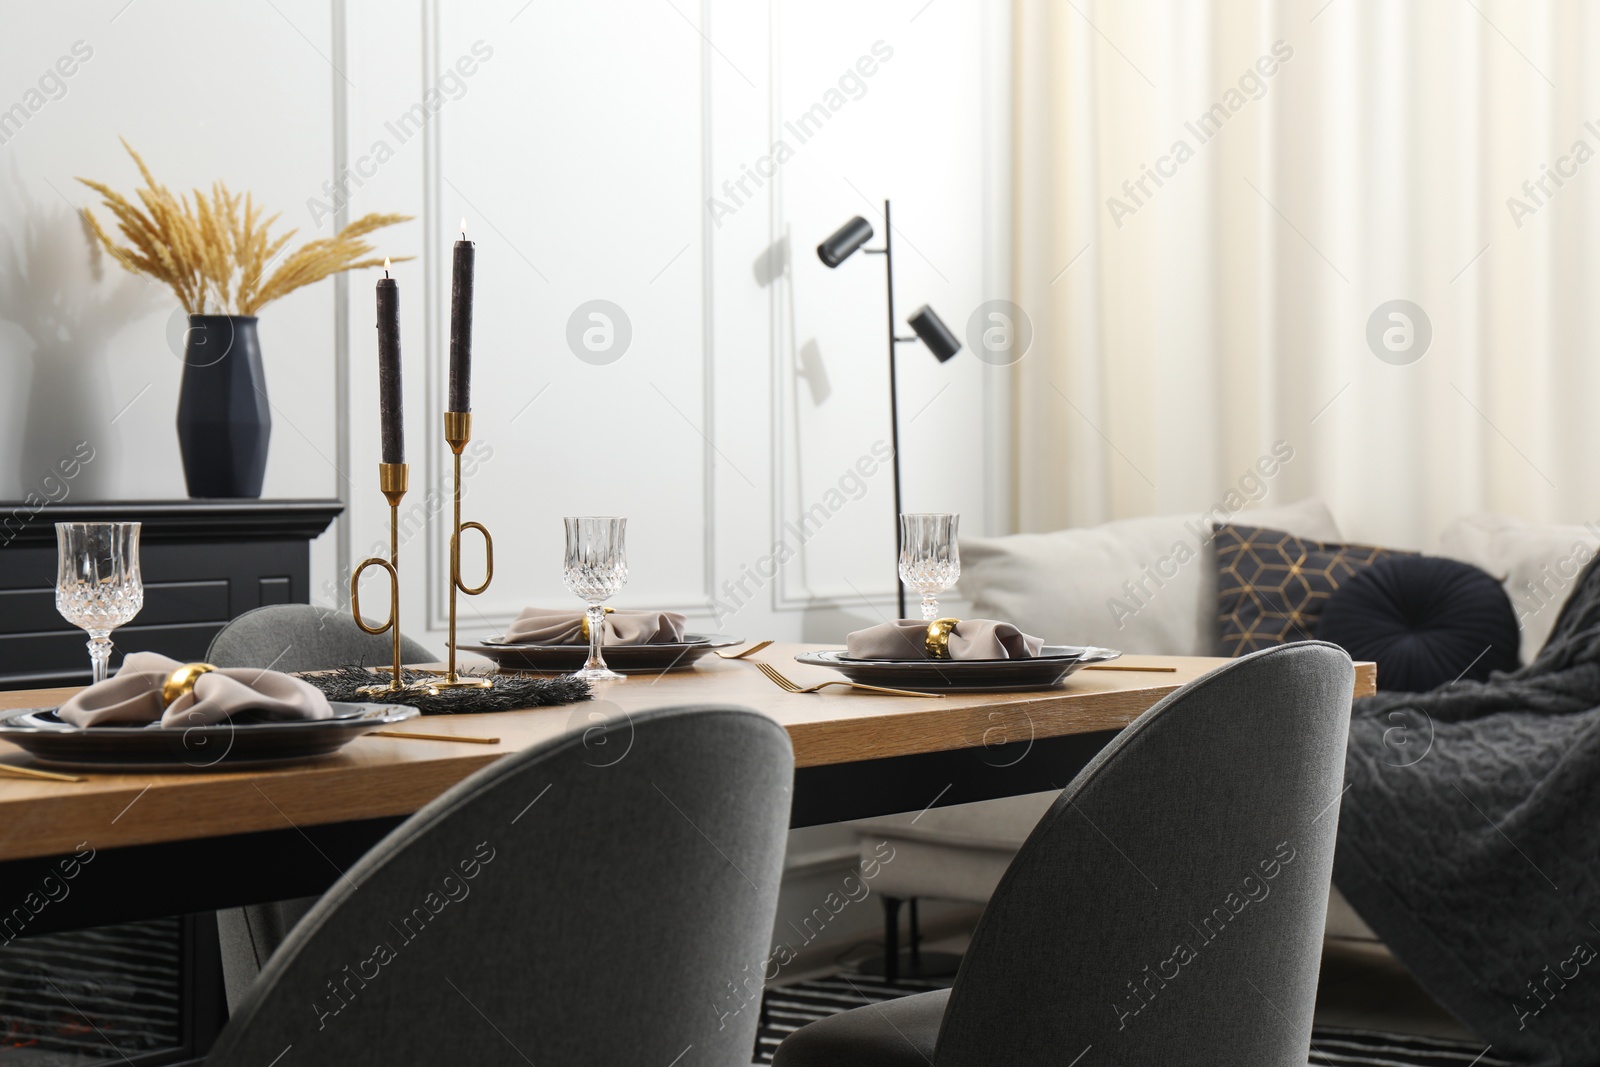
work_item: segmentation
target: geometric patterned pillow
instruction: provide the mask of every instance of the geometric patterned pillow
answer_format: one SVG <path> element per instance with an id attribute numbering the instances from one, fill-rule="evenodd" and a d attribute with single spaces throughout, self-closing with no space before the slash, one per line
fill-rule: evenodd
<path id="1" fill-rule="evenodd" d="M 1360 570 L 1384 558 L 1417 555 L 1413 552 L 1362 545 L 1333 544 L 1300 538 L 1282 531 L 1221 523 L 1214 527 L 1219 578 L 1218 589 L 1222 655 L 1234 657 L 1290 642 L 1314 639 L 1321 612 L 1338 586 Z"/>

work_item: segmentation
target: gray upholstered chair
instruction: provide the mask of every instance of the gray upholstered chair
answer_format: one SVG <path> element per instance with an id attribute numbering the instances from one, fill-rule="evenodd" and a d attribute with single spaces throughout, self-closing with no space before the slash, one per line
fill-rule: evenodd
<path id="1" fill-rule="evenodd" d="M 1347 654 L 1330 644 L 1302 643 L 1264 651 L 1227 664 L 1183 687 L 1135 720 L 1068 785 L 1018 852 L 987 905 L 952 988 L 859 1008 L 804 1026 L 781 1045 L 774 1067 L 968 1067 L 997 1064 L 1059 1067 L 1085 1055 L 1083 1064 L 1305 1067 L 1335 839 L 1354 671 Z"/>
<path id="2" fill-rule="evenodd" d="M 265 606 L 243 613 L 224 626 L 210 644 L 205 660 L 220 667 L 254 667 L 289 672 L 316 670 L 346 665 L 382 666 L 392 662 L 392 645 L 389 635 L 368 635 L 357 627 L 348 611 L 297 604 Z M 225 985 L 228 1003 L 234 1007 L 291 928 L 309 909 L 316 898 L 305 898 L 224 910 L 217 913 Z M 402 635 L 402 659 L 408 663 L 432 662 L 437 658 L 425 647 Z"/>
<path id="3" fill-rule="evenodd" d="M 392 663 L 392 647 L 389 635 L 369 635 L 358 628 L 347 610 L 299 604 L 263 606 L 239 615 L 223 627 L 209 645 L 206 661 L 218 666 L 263 668 L 286 672 L 310 671 L 346 665 L 382 666 Z M 402 657 L 405 663 L 427 663 L 438 658 L 417 642 L 402 636 Z"/>
<path id="4" fill-rule="evenodd" d="M 350 869 L 291 932 L 231 1018 L 208 1063 L 287 1067 L 413 1064 L 687 1064 L 748 1067 L 755 1038 L 763 959 L 768 955 L 782 870 L 793 780 L 793 754 L 785 731 L 766 716 L 734 707 L 653 710 L 609 726 L 602 760 L 591 736 L 574 733 L 503 759 L 474 774 L 414 815 Z"/>

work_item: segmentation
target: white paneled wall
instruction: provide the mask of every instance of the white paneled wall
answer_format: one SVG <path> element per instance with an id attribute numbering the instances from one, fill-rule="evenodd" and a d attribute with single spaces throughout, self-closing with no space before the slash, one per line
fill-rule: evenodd
<path id="1" fill-rule="evenodd" d="M 12 501 L 41 490 L 43 477 L 79 441 L 89 441 L 95 457 L 69 487 L 73 499 L 183 498 L 185 490 L 174 425 L 184 320 L 170 291 L 126 273 L 91 246 L 76 211 L 99 200 L 74 178 L 89 176 L 131 194 L 140 176 L 117 140 L 126 137 L 165 184 L 179 191 L 221 180 L 282 212 L 284 224 L 312 232 L 303 204 L 332 174 L 334 114 L 330 87 L 333 20 L 326 0 L 289 0 L 221 6 L 194 0 L 107 0 L 70 5 L 6 3 L 0 57 L 0 382 L 0 498 Z M 269 306 L 259 326 L 274 427 L 264 495 L 279 497 L 339 496 L 334 286 L 324 283 Z M 313 556 L 318 571 L 332 573 L 334 539 L 324 538 Z M 61 57 L 85 55 L 69 77 L 51 78 Z"/>
<path id="2" fill-rule="evenodd" d="M 0 496 L 20 496 L 60 442 L 95 442 L 94 496 L 181 497 L 182 479 L 172 424 L 180 365 L 166 340 L 173 300 L 91 255 L 73 211 L 93 198 L 71 178 L 82 173 L 131 188 L 137 176 L 115 141 L 125 135 L 174 188 L 226 178 L 312 236 L 369 211 L 405 211 L 417 219 L 380 235 L 401 286 L 413 534 L 402 548 L 406 629 L 443 644 L 448 460 L 440 425 L 448 349 L 449 247 L 463 216 L 478 251 L 474 432 L 465 512 L 496 535 L 496 580 L 484 596 L 463 599 L 464 638 L 490 633 L 528 602 L 562 602 L 560 516 L 569 513 L 629 515 L 631 584 L 616 604 L 686 609 L 695 626 L 757 637 L 836 639 L 889 607 L 893 570 L 882 257 L 857 256 L 833 272 L 818 263 L 813 246 L 854 213 L 882 232 L 881 200 L 894 198 L 898 312 L 931 303 L 959 336 L 979 302 L 1007 293 L 1010 252 L 1010 40 L 1005 5 L 945 0 L 877 4 L 652 0 L 590 4 L 274 0 L 233 5 L 117 0 L 111 3 L 27 8 L 26 29 L 0 39 L 0 109 L 19 100 L 79 40 L 94 53 L 0 150 L 0 369 L 12 387 L 0 393 Z M 306 290 L 265 310 L 261 330 L 275 420 L 267 495 L 344 497 L 348 516 L 317 548 L 314 579 L 323 600 L 340 600 L 348 569 L 387 534 L 378 462 L 372 274 Z M 998 532 L 1009 513 L 1008 399 L 1002 374 L 966 352 L 940 366 L 919 346 L 901 346 L 902 433 L 908 509 L 962 511 L 966 533 Z M 575 355 L 568 335 L 591 328 L 629 336 L 625 350 Z M 579 310 L 597 300 L 621 310 L 597 321 Z M 480 554 L 469 539 L 464 569 L 474 579 Z"/>

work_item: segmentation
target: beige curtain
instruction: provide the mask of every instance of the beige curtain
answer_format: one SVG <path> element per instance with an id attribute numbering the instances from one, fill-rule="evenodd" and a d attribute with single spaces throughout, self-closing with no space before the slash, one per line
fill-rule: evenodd
<path id="1" fill-rule="evenodd" d="M 1348 537 L 1428 549 L 1446 522 L 1469 511 L 1500 510 L 1536 520 L 1580 521 L 1600 517 L 1600 365 L 1595 350 L 1600 204 L 1600 6 L 1482 0 L 1467 2 L 1018 0 L 1016 23 L 1016 300 L 1034 327 L 1033 345 L 1016 366 L 1017 529 L 1037 530 L 1222 504 L 1229 492 L 1284 502 L 1313 492 L 1327 499 Z M 1423 310 L 1432 338 L 1421 358 L 1422 319 L 1397 299 Z M 1288 462 L 1262 463 L 1279 441 L 1293 451 Z"/>

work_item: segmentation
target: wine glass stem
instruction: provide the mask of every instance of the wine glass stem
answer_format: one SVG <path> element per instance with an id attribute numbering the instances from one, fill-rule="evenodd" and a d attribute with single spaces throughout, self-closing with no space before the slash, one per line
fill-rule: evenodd
<path id="1" fill-rule="evenodd" d="M 924 621 L 932 622 L 938 618 L 938 601 L 936 593 L 924 593 L 922 597 L 921 608 L 922 617 Z"/>
<path id="2" fill-rule="evenodd" d="M 588 658 L 585 666 L 586 670 L 606 670 L 601 649 L 603 639 L 605 615 L 603 605 L 597 601 L 588 603 L 586 613 L 589 630 L 590 642 Z"/>
<path id="3" fill-rule="evenodd" d="M 93 682 L 98 683 L 106 680 L 109 674 L 109 662 L 113 647 L 113 644 L 109 638 L 109 631 L 103 630 L 90 631 L 90 639 L 86 644 L 92 660 Z"/>

